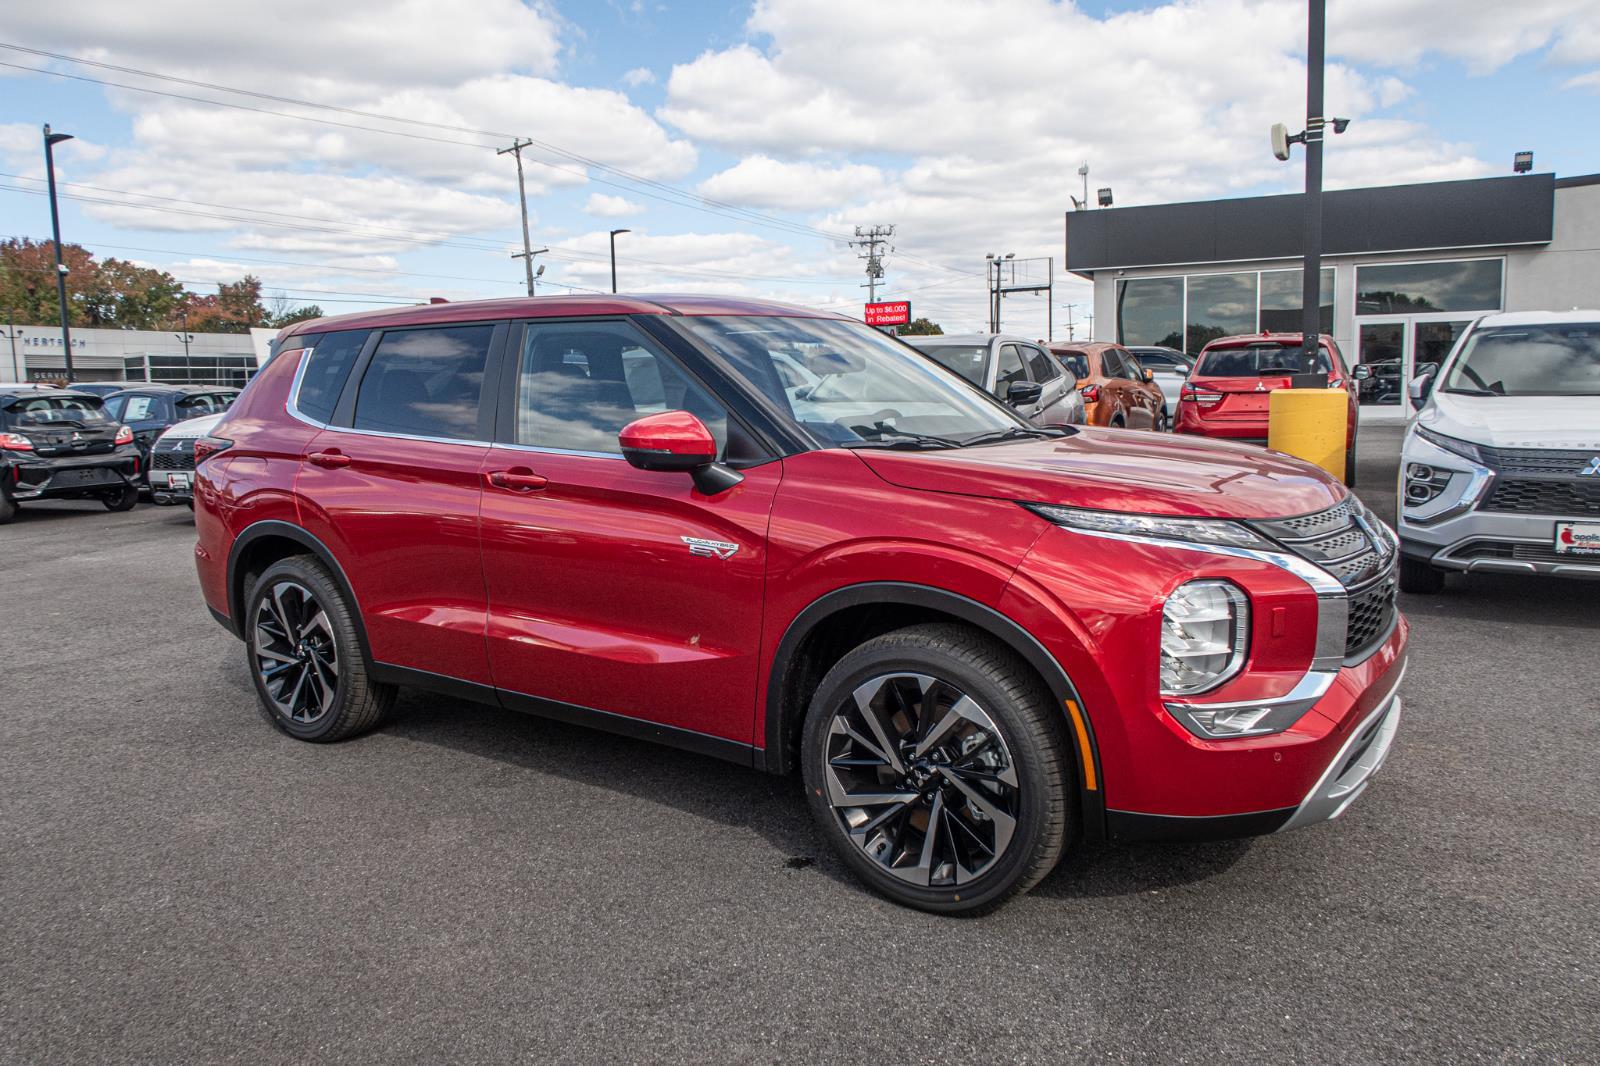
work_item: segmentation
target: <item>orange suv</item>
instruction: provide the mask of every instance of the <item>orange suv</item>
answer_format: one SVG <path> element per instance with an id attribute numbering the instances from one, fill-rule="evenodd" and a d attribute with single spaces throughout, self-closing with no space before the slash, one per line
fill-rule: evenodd
<path id="1" fill-rule="evenodd" d="M 1050 351 L 1076 376 L 1084 404 L 1086 425 L 1136 429 L 1166 430 L 1165 400 L 1162 390 L 1153 380 L 1153 374 L 1142 367 L 1135 356 L 1125 347 L 1107 342 L 1051 344 Z"/>

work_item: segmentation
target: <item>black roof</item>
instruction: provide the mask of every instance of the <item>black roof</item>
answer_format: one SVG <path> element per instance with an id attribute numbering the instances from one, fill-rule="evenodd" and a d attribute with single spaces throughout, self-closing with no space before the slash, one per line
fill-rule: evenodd
<path id="1" fill-rule="evenodd" d="M 40 385 L 12 384 L 0 384 L 0 396 L 15 397 L 25 397 L 44 396 L 48 397 L 71 396 L 75 398 L 100 402 L 102 398 L 94 394 Z"/>

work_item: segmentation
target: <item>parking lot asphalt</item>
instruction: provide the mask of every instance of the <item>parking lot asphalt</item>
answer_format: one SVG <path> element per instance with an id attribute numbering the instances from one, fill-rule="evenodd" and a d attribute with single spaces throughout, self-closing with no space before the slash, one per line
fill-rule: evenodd
<path id="1" fill-rule="evenodd" d="M 1490 577 L 1455 579 L 1442 597 L 1404 597 L 1414 634 L 1400 739 L 1381 775 L 1342 820 L 1278 837 L 1210 845 L 1082 846 L 1039 888 L 985 919 L 945 919 L 893 907 L 858 886 L 815 833 L 797 784 L 689 754 L 430 695 L 406 693 L 383 731 L 342 745 L 310 746 L 281 736 L 259 717 L 240 646 L 206 615 L 195 589 L 188 510 L 147 506 L 117 516 L 90 502 L 31 506 L 0 532 L 0 1061 L 927 1061 L 1060 1062 L 1070 1055 L 1101 1061 L 1600 1061 L 1600 585 Z M 1399 426 L 1362 429 L 1361 494 L 1390 518 Z"/>

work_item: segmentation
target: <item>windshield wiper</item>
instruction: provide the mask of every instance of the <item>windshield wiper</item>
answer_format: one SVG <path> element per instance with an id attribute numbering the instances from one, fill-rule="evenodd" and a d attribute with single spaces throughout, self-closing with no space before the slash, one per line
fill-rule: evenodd
<path id="1" fill-rule="evenodd" d="M 1488 396 L 1493 397 L 1503 395 L 1488 389 L 1468 388 L 1448 388 L 1443 390 L 1445 393 L 1478 396 Z"/>
<path id="2" fill-rule="evenodd" d="M 966 438 L 960 442 L 963 447 L 1021 439 L 1054 438 L 1066 435 L 1062 430 L 1015 426 L 1000 430 L 988 431 Z"/>
<path id="3" fill-rule="evenodd" d="M 959 448 L 963 443 L 950 438 L 900 429 L 879 421 L 871 427 L 849 427 L 859 434 L 866 432 L 876 432 L 879 436 L 875 439 L 852 442 L 844 446 L 854 448 L 867 447 L 890 448 Z"/>

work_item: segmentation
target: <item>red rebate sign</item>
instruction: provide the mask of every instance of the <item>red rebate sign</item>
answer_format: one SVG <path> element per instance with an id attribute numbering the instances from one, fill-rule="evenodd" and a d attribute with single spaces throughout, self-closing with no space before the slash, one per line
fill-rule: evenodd
<path id="1" fill-rule="evenodd" d="M 908 325 L 911 321 L 911 305 L 909 301 L 896 301 L 892 302 L 866 303 L 864 321 L 871 326 L 889 326 Z"/>

